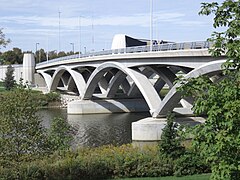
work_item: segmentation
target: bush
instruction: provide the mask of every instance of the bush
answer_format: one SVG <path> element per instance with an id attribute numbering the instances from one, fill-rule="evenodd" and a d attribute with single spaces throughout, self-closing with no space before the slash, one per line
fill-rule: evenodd
<path id="1" fill-rule="evenodd" d="M 170 158 L 159 156 L 159 151 L 157 147 L 153 147 L 145 148 L 143 150 L 136 148 L 131 145 L 124 145 L 119 147 L 110 146 L 106 146 L 97 148 L 86 148 L 78 149 L 74 151 L 69 151 L 63 154 L 57 153 L 48 158 L 47 157 L 43 160 L 38 160 L 34 162 L 29 163 L 21 164 L 19 168 L 19 175 L 20 179 L 90 179 L 101 179 L 125 177 L 153 177 L 166 176 L 173 175 L 173 163 Z M 0 177 L 10 177 L 12 169 L 6 169 L 2 168 L 0 171 Z"/>
<path id="2" fill-rule="evenodd" d="M 206 165 L 206 164 L 203 158 L 197 152 L 192 150 L 189 150 L 185 152 L 185 154 L 175 161 L 174 168 L 174 175 L 177 176 L 183 176 L 196 174 L 209 173 L 210 171 L 210 167 Z"/>

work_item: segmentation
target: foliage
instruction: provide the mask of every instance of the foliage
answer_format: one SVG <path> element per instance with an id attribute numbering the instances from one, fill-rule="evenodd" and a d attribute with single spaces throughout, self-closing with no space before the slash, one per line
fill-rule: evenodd
<path id="1" fill-rule="evenodd" d="M 59 101 L 60 99 L 60 93 L 54 92 L 52 91 L 46 94 L 45 95 L 48 102 Z"/>
<path id="2" fill-rule="evenodd" d="M 33 99 L 31 100 L 37 102 L 39 108 L 40 106 L 40 108 L 43 107 L 48 106 L 50 102 L 53 102 L 60 101 L 60 94 L 56 92 L 52 92 L 44 94 L 40 91 L 39 91 L 32 90 L 28 92 L 32 94 L 31 96 Z"/>
<path id="3" fill-rule="evenodd" d="M 1 46 L 6 47 L 7 44 L 10 43 L 10 39 L 6 39 L 5 36 L 5 35 L 2 30 L 4 29 L 0 28 L 0 48 Z"/>
<path id="4" fill-rule="evenodd" d="M 213 32 L 212 37 L 208 39 L 214 43 L 212 49 L 210 49 L 210 52 L 215 56 L 219 56 L 225 53 L 228 59 L 228 60 L 224 65 L 224 67 L 228 69 L 230 68 L 234 68 L 239 69 L 240 61 L 240 38 L 239 40 L 240 32 L 240 23 L 239 21 L 240 17 L 240 13 L 239 9 L 240 5 L 240 1 L 238 0 L 225 0 L 220 6 L 217 2 L 209 3 L 202 3 L 201 11 L 198 13 L 201 15 L 207 15 L 214 14 L 214 19 L 213 28 L 226 27 L 222 30 L 224 31 L 216 32 L 218 31 Z"/>
<path id="5" fill-rule="evenodd" d="M 68 123 L 67 121 L 60 117 L 56 117 L 52 120 L 51 125 L 51 127 L 49 131 L 49 135 L 48 135 L 51 148 L 52 151 L 61 150 L 65 150 L 69 149 L 71 144 L 70 144 L 73 138 L 72 134 L 71 133 L 71 127 Z"/>
<path id="6" fill-rule="evenodd" d="M 168 114 L 167 119 L 167 123 L 162 132 L 161 139 L 161 140 L 159 144 L 160 153 L 170 157 L 174 159 L 176 159 L 178 158 L 184 153 L 185 149 L 181 144 L 181 137 L 179 134 L 179 128 L 182 128 L 176 123 L 172 121 L 176 118 L 174 118 L 174 114 Z"/>
<path id="7" fill-rule="evenodd" d="M 2 53 L 1 57 L 1 61 L 0 63 L 3 64 L 22 64 L 23 62 L 23 54 L 21 49 L 17 48 L 13 48 L 12 50 L 7 51 L 3 53 Z"/>
<path id="8" fill-rule="evenodd" d="M 177 176 L 183 176 L 197 174 L 207 173 L 211 172 L 210 169 L 210 167 L 206 164 L 204 160 L 200 155 L 199 151 L 197 150 L 192 149 L 188 149 L 185 153 L 176 160 L 174 164 L 174 175 Z"/>
<path id="9" fill-rule="evenodd" d="M 19 165 L 20 162 L 29 161 L 47 152 L 46 141 L 46 135 L 39 118 L 36 114 L 37 106 L 36 102 L 32 101 L 31 93 L 28 92 L 31 90 L 26 90 L 21 87 L 20 87 L 8 92 L 6 96 L 2 97 L 0 107 L 0 165 L 8 166 L 9 165 Z"/>
<path id="10" fill-rule="evenodd" d="M 76 150 L 65 153 L 60 155 L 57 153 L 47 158 L 26 164 L 24 163 L 20 166 L 19 170 L 19 174 L 22 179 L 42 179 L 44 176 L 44 179 L 101 179 L 125 177 L 151 177 L 168 176 L 173 175 L 173 162 L 168 158 L 163 158 L 158 155 L 159 151 L 157 147 L 150 147 L 141 149 L 130 145 L 124 145 L 119 147 L 115 147 L 110 145 L 111 146 L 107 146 L 95 148 L 80 148 Z M 8 171 L 12 171 L 3 167 L 0 171 L 0 176 L 3 177 L 9 175 L 13 175 Z"/>
<path id="11" fill-rule="evenodd" d="M 208 15 L 212 13 L 214 14 L 214 28 L 225 27 L 223 32 L 214 32 L 209 40 L 214 43 L 212 49 L 209 51 L 215 56 L 219 56 L 226 53 L 227 61 L 223 65 L 223 77 L 218 78 L 216 82 L 209 79 L 209 77 L 203 77 L 192 79 L 188 79 L 186 85 L 179 89 L 186 94 L 184 95 L 193 95 L 195 99 L 193 110 L 198 115 L 205 114 L 207 118 L 205 123 L 196 127 L 193 132 L 194 135 L 193 144 L 201 153 L 201 157 L 205 159 L 208 164 L 210 164 L 212 172 L 211 179 L 240 179 L 240 168 L 239 164 L 240 160 L 240 84 L 240 42 L 239 38 L 240 34 L 240 25 L 239 21 L 240 17 L 240 0 L 226 0 L 220 6 L 217 2 L 209 3 L 202 3 L 202 8 L 199 14 Z"/>
<path id="12" fill-rule="evenodd" d="M 6 74 L 5 75 L 5 79 L 3 80 L 3 84 L 6 90 L 12 90 L 10 89 L 14 88 L 16 82 L 15 82 L 13 74 L 14 73 L 14 69 L 10 64 L 7 68 Z"/>

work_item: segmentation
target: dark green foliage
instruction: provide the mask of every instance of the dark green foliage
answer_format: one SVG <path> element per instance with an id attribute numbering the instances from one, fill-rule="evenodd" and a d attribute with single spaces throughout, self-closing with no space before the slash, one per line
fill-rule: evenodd
<path id="1" fill-rule="evenodd" d="M 177 176 L 181 176 L 197 174 L 207 173 L 211 172 L 210 170 L 210 166 L 207 165 L 202 157 L 201 157 L 199 152 L 191 149 L 188 149 L 181 157 L 175 161 L 174 166 L 174 175 Z"/>
<path id="2" fill-rule="evenodd" d="M 174 122 L 174 118 L 175 119 L 173 114 L 168 114 L 167 119 L 167 124 L 164 128 L 161 136 L 161 140 L 159 144 L 160 153 L 172 158 L 175 159 L 179 158 L 183 153 L 184 153 L 185 149 L 181 144 L 181 140 L 182 141 L 180 134 L 179 136 L 179 130 L 180 126 L 176 123 Z"/>
<path id="3" fill-rule="evenodd" d="M 215 57 L 226 53 L 227 60 L 223 65 L 223 73 L 220 75 L 224 77 L 212 82 L 208 77 L 201 77 L 193 79 L 188 79 L 186 84 L 181 89 L 182 91 L 195 96 L 194 108 L 193 109 L 196 114 L 199 115 L 205 114 L 207 118 L 205 123 L 196 127 L 193 132 L 194 137 L 193 142 L 194 147 L 200 151 L 201 156 L 211 167 L 212 172 L 211 179 L 231 179 L 236 180 L 240 179 L 240 168 L 239 164 L 240 160 L 240 84 L 240 42 L 239 38 L 240 34 L 240 25 L 239 21 L 240 17 L 240 0 L 226 0 L 220 6 L 217 2 L 211 3 L 202 3 L 202 9 L 200 13 L 205 15 L 214 14 L 214 28 L 223 27 L 224 31 L 220 32 L 214 32 L 209 40 L 215 43 L 210 51 Z"/>
<path id="4" fill-rule="evenodd" d="M 49 135 L 48 135 L 51 148 L 52 151 L 61 150 L 65 150 L 69 149 L 71 144 L 70 144 L 73 138 L 72 134 L 71 133 L 71 127 L 68 123 L 67 121 L 60 117 L 56 117 L 52 120 L 51 125 L 49 132 Z"/>
<path id="5" fill-rule="evenodd" d="M 33 98 L 32 100 L 37 102 L 39 108 L 40 107 L 45 107 L 49 105 L 49 103 L 53 102 L 57 102 L 60 101 L 60 94 L 55 92 L 51 92 L 46 94 L 44 94 L 40 91 L 35 91 L 33 90 L 28 92 L 31 93 Z"/>
<path id="6" fill-rule="evenodd" d="M 1 99 L 0 110 L 0 164 L 5 166 L 10 165 L 17 165 L 21 162 L 30 161 L 46 153 L 47 149 L 46 145 L 46 135 L 39 118 L 36 114 L 37 104 L 32 100 L 31 93 L 28 92 L 31 90 L 26 90 L 21 87 L 19 87 L 9 92 Z"/>
<path id="7" fill-rule="evenodd" d="M 9 50 L 3 53 L 2 53 L 1 57 L 1 61 L 0 63 L 3 64 L 7 65 L 8 64 L 22 64 L 23 62 L 23 53 L 21 49 L 17 48 L 13 48 L 12 50 Z"/>
<path id="8" fill-rule="evenodd" d="M 50 102 L 56 101 L 60 101 L 60 93 L 54 92 L 50 92 L 46 94 L 45 93 L 46 99 L 49 103 Z"/>
<path id="9" fill-rule="evenodd" d="M 63 154 L 56 153 L 50 157 L 43 160 L 39 160 L 27 164 L 23 163 L 19 168 L 19 176 L 23 179 L 95 179 L 101 179 L 125 177 L 151 177 L 168 176 L 173 175 L 173 163 L 171 159 L 158 156 L 159 150 L 155 147 L 141 149 L 133 147 L 130 145 L 124 145 L 120 147 L 107 146 L 96 148 L 84 148 L 78 149 L 74 151 L 69 151 Z M 9 173 L 10 169 L 0 168 L 0 178 L 12 174 Z"/>
<path id="10" fill-rule="evenodd" d="M 10 64 L 7 68 L 6 74 L 5 75 L 5 79 L 3 81 L 4 86 L 6 90 L 12 90 L 10 89 L 14 88 L 16 82 L 15 82 L 13 74 L 14 73 L 14 69 Z"/>

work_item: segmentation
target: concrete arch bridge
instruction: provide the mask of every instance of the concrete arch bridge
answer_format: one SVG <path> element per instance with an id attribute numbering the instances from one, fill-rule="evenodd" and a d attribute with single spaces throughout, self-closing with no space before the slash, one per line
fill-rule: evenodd
<path id="1" fill-rule="evenodd" d="M 130 47 L 128 48 L 97 52 L 92 54 L 76 55 L 60 58 L 37 64 L 35 68 L 37 73 L 35 77 L 34 83 L 47 88 L 47 91 L 58 90 L 62 92 L 77 95 L 79 99 L 68 104 L 68 113 L 73 114 L 101 113 L 122 112 L 149 111 L 151 117 L 156 118 L 165 116 L 168 111 L 174 111 L 180 114 L 191 114 L 192 97 L 181 99 L 181 94 L 175 90 L 180 85 L 174 83 L 177 77 L 181 75 L 187 78 L 192 77 L 196 77 L 202 74 L 208 75 L 211 80 L 216 81 L 222 77 L 221 68 L 221 64 L 225 61 L 225 57 L 214 58 L 208 52 L 209 42 L 189 42 L 185 43 L 171 43 L 154 46 L 150 52 L 149 46 Z"/>

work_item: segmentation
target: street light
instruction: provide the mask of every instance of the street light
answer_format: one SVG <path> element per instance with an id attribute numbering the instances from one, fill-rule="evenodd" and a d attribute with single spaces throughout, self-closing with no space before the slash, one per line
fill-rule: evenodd
<path id="1" fill-rule="evenodd" d="M 153 23 L 153 0 L 150 0 L 150 51 L 152 51 L 153 39 L 152 41 L 153 37 L 152 38 L 153 34 L 152 36 L 153 33 L 153 27 L 152 29 Z"/>
<path id="2" fill-rule="evenodd" d="M 41 43 L 36 43 L 36 51 L 34 52 L 37 52 L 37 46 Z"/>
<path id="3" fill-rule="evenodd" d="M 36 43 L 36 52 L 35 50 L 36 62 L 37 60 L 37 55 L 38 45 L 41 43 Z M 38 53 L 40 54 L 40 52 Z M 40 57 L 40 55 L 38 56 Z M 40 59 L 41 58 L 39 58 L 39 59 Z"/>
<path id="4" fill-rule="evenodd" d="M 61 13 L 59 9 L 58 15 L 59 13 L 59 20 L 58 18 L 59 22 L 59 37 L 58 36 L 59 40 L 59 43 L 58 52 L 62 51 L 61 50 L 61 40 L 60 42 L 61 37 L 60 36 L 61 36 L 60 31 L 61 22 L 60 24 L 61 20 L 60 22 L 61 18 L 60 20 L 61 16 L 60 15 Z"/>
<path id="5" fill-rule="evenodd" d="M 70 43 L 72 46 L 72 51 L 74 55 L 74 43 Z"/>

